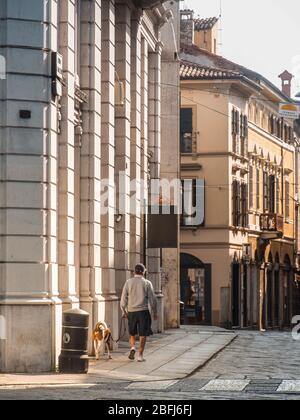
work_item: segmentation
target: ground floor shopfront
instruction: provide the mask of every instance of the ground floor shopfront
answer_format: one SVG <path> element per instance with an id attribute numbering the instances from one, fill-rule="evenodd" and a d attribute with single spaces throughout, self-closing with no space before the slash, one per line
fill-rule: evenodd
<path id="1" fill-rule="evenodd" d="M 283 240 L 276 240 L 268 242 L 261 241 L 259 237 L 249 237 L 249 248 L 250 254 L 242 259 L 233 261 L 232 266 L 232 294 L 233 300 L 232 304 L 233 310 L 232 321 L 232 325 L 243 328 L 278 329 L 287 328 L 291 326 L 293 316 L 297 314 L 297 303 L 298 285 L 295 280 L 294 247 L 293 241 Z"/>
<path id="2" fill-rule="evenodd" d="M 259 237 L 249 237 L 248 243 L 240 246 L 224 246 L 212 249 L 203 247 L 182 250 L 181 259 L 181 284 L 182 322 L 186 324 L 202 324 L 222 326 L 227 328 L 278 329 L 288 328 L 292 325 L 292 317 L 300 313 L 300 284 L 296 280 L 294 258 L 294 241 L 280 240 L 265 242 L 261 242 Z"/>

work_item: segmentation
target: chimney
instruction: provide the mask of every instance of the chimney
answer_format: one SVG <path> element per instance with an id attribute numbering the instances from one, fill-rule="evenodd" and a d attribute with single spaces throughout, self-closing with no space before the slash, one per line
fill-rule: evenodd
<path id="1" fill-rule="evenodd" d="M 291 94 L 292 80 L 294 76 L 286 70 L 282 74 L 278 76 L 282 81 L 282 91 L 286 96 L 290 98 L 291 96 Z"/>
<path id="2" fill-rule="evenodd" d="M 181 45 L 187 45 L 189 46 L 194 44 L 194 29 L 195 24 L 194 23 L 194 11 L 190 10 L 182 10 L 181 13 L 180 37 Z"/>

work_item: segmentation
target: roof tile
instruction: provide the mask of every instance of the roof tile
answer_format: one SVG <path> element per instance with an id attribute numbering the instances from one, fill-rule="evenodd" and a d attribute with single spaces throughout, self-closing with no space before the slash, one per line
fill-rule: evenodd
<path id="1" fill-rule="evenodd" d="M 215 26 L 219 19 L 216 17 L 211 17 L 213 18 L 199 19 L 195 19 L 195 29 L 196 31 L 207 30 L 211 29 Z"/>
<path id="2" fill-rule="evenodd" d="M 201 65 L 185 61 L 181 61 L 180 70 L 180 76 L 182 80 L 190 80 L 194 79 L 197 80 L 204 79 L 202 80 L 209 79 L 235 79 L 243 75 L 242 74 L 234 71 L 216 68 L 208 67 Z"/>

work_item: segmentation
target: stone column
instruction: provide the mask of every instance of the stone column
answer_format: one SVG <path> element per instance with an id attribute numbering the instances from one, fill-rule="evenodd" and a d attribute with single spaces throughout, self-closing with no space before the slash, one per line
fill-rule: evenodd
<path id="1" fill-rule="evenodd" d="M 65 81 L 65 85 L 61 102 L 61 111 L 62 117 L 58 151 L 59 158 L 58 191 L 58 237 L 59 289 L 60 297 L 63 303 L 64 310 L 74 306 L 79 306 L 78 294 L 76 288 L 74 240 L 75 227 L 74 218 L 75 214 L 74 195 L 75 139 L 74 118 L 75 108 L 74 109 L 75 96 L 75 5 L 73 0 L 67 0 L 59 3 L 60 29 L 59 49 L 63 57 L 63 68 Z"/>
<path id="2" fill-rule="evenodd" d="M 8 335 L 6 340 L 0 340 L 0 372 L 20 372 L 31 373 L 49 371 L 54 368 L 60 341 L 61 307 L 58 299 L 56 231 L 57 222 L 56 207 L 57 181 L 57 102 L 51 99 L 51 55 L 48 51 L 57 51 L 57 2 L 14 2 L 2 0 L 0 11 L 1 28 L 0 41 L 0 54 L 6 58 L 6 71 L 5 80 L 1 80 L 0 123 L 0 294 L 0 316 L 4 319 Z M 23 110 L 27 112 L 27 119 L 19 112 Z"/>
<path id="3" fill-rule="evenodd" d="M 116 278 L 116 290 L 119 295 L 126 280 L 131 275 L 130 268 L 130 165 L 130 144 L 131 114 L 131 91 L 130 87 L 131 75 L 131 10 L 127 1 L 116 1 L 116 68 L 117 76 L 124 84 L 124 105 L 116 106 L 115 123 L 116 130 L 115 134 L 116 148 L 115 177 L 115 182 L 118 187 L 117 192 L 116 213 L 121 215 L 115 227 L 115 256 Z"/>
<path id="4" fill-rule="evenodd" d="M 141 40 L 141 16 L 140 11 L 136 11 L 132 19 L 131 38 L 131 119 L 131 184 L 135 189 L 136 192 L 132 195 L 131 204 L 130 231 L 130 268 L 133 271 L 136 264 L 142 261 L 141 255 L 142 245 L 141 229 L 142 217 L 141 213 L 143 204 L 141 200 L 143 196 L 141 189 L 141 112 L 141 108 L 142 68 L 141 55 L 142 51 Z"/>
<path id="5" fill-rule="evenodd" d="M 267 274 L 267 269 L 264 263 L 260 268 L 259 289 L 259 329 L 261 330 L 265 330 L 266 328 L 266 290 L 267 278 L 266 280 Z"/>
<path id="6" fill-rule="evenodd" d="M 151 179 L 160 180 L 161 146 L 161 61 L 162 45 L 161 43 L 157 43 L 155 51 L 149 53 L 149 141 L 150 167 Z M 152 282 L 158 299 L 158 322 L 156 322 L 155 328 L 158 332 L 163 331 L 164 325 L 164 318 L 163 298 L 161 280 L 161 249 L 152 249 L 148 251 L 148 268 L 149 278 Z M 159 201 L 159 195 L 156 200 Z"/>
<path id="7" fill-rule="evenodd" d="M 102 113 L 102 138 L 101 161 L 101 168 L 102 182 L 106 184 L 102 186 L 102 190 L 105 194 L 101 204 L 102 209 L 101 246 L 102 283 L 101 298 L 103 302 L 102 309 L 102 317 L 111 327 L 115 339 L 118 339 L 119 325 L 119 300 L 116 295 L 115 278 L 115 257 L 114 253 L 115 243 L 114 231 L 115 223 L 115 192 L 114 185 L 115 163 L 115 83 L 117 83 L 115 72 L 115 0 L 110 0 L 102 3 Z"/>
<path id="8" fill-rule="evenodd" d="M 164 45 L 162 55 L 162 92 L 161 115 L 162 124 L 161 131 L 162 135 L 161 150 L 161 178 L 171 181 L 180 180 L 180 137 L 179 133 L 180 109 L 180 81 L 178 76 L 179 72 L 179 61 L 178 52 L 180 49 L 180 7 L 178 2 L 168 2 L 167 7 L 171 9 L 174 17 L 161 28 L 161 38 Z M 179 303 L 180 299 L 180 218 L 178 217 L 177 229 L 178 231 L 178 245 L 177 249 L 163 249 L 163 271 L 162 288 L 164 296 L 164 310 L 165 327 L 170 328 L 179 327 L 180 323 L 180 307 Z M 176 188 L 177 197 L 170 197 L 170 204 L 179 206 L 177 200 L 180 196 L 179 188 Z M 229 310 L 225 310 L 226 315 Z M 224 293 L 227 293 L 224 288 Z"/>
<path id="9" fill-rule="evenodd" d="M 146 239 L 147 220 L 146 213 L 146 209 L 148 205 L 148 187 L 150 174 L 149 171 L 148 137 L 149 109 L 149 99 L 148 95 L 149 87 L 149 82 L 148 78 L 149 74 L 148 49 L 149 51 L 148 43 L 146 39 L 142 37 L 141 44 L 142 49 L 141 54 L 141 177 L 143 184 L 143 197 L 141 197 L 141 205 L 143 205 L 143 214 L 141 219 L 142 227 L 141 227 L 143 242 L 141 249 L 144 264 L 148 263 L 145 258 L 147 252 L 145 239 Z"/>
<path id="10" fill-rule="evenodd" d="M 87 103 L 83 105 L 83 132 L 81 150 L 81 259 L 80 286 L 80 300 L 81 308 L 91 313 L 91 328 L 102 318 L 101 289 L 101 0 L 81 0 L 81 89 L 87 96 Z"/>

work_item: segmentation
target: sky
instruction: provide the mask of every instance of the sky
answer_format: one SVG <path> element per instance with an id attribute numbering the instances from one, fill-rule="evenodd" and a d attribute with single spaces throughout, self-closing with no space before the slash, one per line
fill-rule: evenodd
<path id="1" fill-rule="evenodd" d="M 221 55 L 229 59 L 260 73 L 281 88 L 281 82 L 278 76 L 285 70 L 290 71 L 295 77 L 293 83 L 293 94 L 300 92 L 300 0 L 222 0 L 222 37 Z M 186 7 L 195 10 L 195 16 L 205 17 L 220 16 L 220 0 L 184 0 L 181 4 L 181 8 Z"/>

